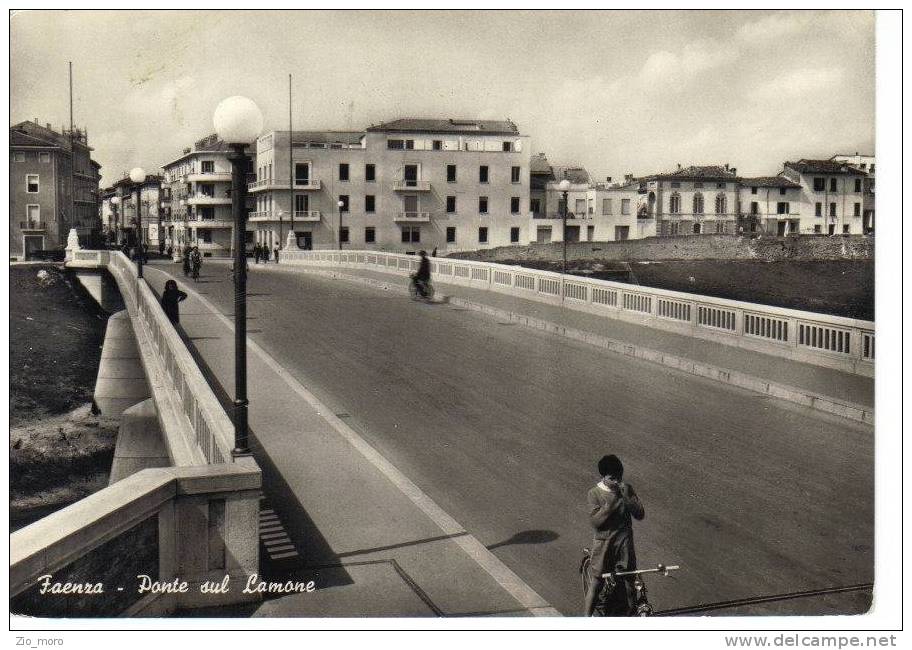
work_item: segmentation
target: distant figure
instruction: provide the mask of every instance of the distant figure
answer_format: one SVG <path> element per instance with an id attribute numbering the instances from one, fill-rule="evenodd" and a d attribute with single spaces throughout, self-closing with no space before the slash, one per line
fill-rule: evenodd
<path id="1" fill-rule="evenodd" d="M 166 281 L 164 291 L 162 295 L 161 302 L 163 310 L 171 322 L 175 325 L 179 323 L 179 303 L 187 298 L 187 294 L 179 290 L 175 280 L 171 279 Z"/>
<path id="2" fill-rule="evenodd" d="M 279 262 L 279 249 L 280 251 L 278 244 L 276 244 L 274 250 L 274 260 L 277 265 Z"/>
<path id="3" fill-rule="evenodd" d="M 159 251 L 160 255 L 164 255 L 165 249 L 165 244 L 164 240 L 159 239 Z"/>
<path id="4" fill-rule="evenodd" d="M 130 259 L 132 257 L 131 253 L 131 249 L 127 241 L 125 240 L 122 245 L 121 248 L 121 252 Z"/>
<path id="5" fill-rule="evenodd" d="M 171 258 L 173 255 L 173 249 L 171 245 L 170 244 L 167 248 L 166 252 L 168 257 Z"/>
<path id="6" fill-rule="evenodd" d="M 255 264 L 259 264 L 262 253 L 262 248 L 259 242 L 257 242 L 254 248 L 254 254 Z"/>
<path id="7" fill-rule="evenodd" d="M 435 246 L 431 253 L 431 257 L 436 257 L 438 248 Z"/>

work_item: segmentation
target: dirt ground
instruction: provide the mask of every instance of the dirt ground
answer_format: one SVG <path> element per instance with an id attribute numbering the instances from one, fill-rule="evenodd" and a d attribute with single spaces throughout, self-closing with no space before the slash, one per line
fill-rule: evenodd
<path id="1" fill-rule="evenodd" d="M 116 435 L 116 423 L 91 414 L 91 402 L 108 315 L 79 287 L 53 265 L 45 267 L 10 267 L 10 517 L 14 529 L 83 497 L 107 484 Z M 46 280 L 39 279 L 38 272 L 47 271 Z"/>

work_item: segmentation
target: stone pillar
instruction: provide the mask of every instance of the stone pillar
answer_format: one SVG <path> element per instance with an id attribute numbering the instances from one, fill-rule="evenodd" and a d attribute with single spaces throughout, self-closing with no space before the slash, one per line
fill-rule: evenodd
<path id="1" fill-rule="evenodd" d="M 71 261 L 75 258 L 74 253 L 82 249 L 79 243 L 78 234 L 75 228 L 71 228 L 68 235 L 65 257 L 65 261 Z"/>
<path id="2" fill-rule="evenodd" d="M 286 239 L 285 250 L 292 251 L 299 250 L 299 247 L 297 243 L 297 238 L 294 232 L 290 230 L 289 231 Z"/>

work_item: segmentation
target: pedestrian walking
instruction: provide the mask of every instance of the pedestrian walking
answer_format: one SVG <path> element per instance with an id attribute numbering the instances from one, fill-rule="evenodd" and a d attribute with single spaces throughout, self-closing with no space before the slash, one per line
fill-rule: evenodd
<path id="1" fill-rule="evenodd" d="M 260 258 L 262 253 L 262 249 L 259 242 L 257 242 L 254 248 L 254 254 L 255 264 L 258 264 L 260 262 Z"/>
<path id="2" fill-rule="evenodd" d="M 432 257 L 436 257 L 437 255 L 437 248 L 436 245 L 432 251 L 431 256 Z"/>
<path id="3" fill-rule="evenodd" d="M 179 290 L 175 280 L 171 279 L 166 281 L 164 291 L 162 295 L 161 302 L 163 310 L 173 324 L 177 325 L 179 322 L 179 303 L 187 298 L 187 294 Z"/>
<path id="4" fill-rule="evenodd" d="M 279 248 L 278 244 L 276 244 L 274 250 L 274 259 L 276 264 L 278 264 L 279 260 Z"/>

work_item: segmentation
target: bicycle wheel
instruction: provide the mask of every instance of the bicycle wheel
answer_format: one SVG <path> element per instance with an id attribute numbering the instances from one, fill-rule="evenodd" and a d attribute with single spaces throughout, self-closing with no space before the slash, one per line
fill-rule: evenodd
<path id="1" fill-rule="evenodd" d="M 428 281 L 425 286 L 425 299 L 429 301 L 433 300 L 435 292 L 434 286 Z"/>
<path id="2" fill-rule="evenodd" d="M 418 288 L 414 280 L 409 281 L 409 293 L 412 300 L 416 300 L 419 299 L 419 295 Z"/>

